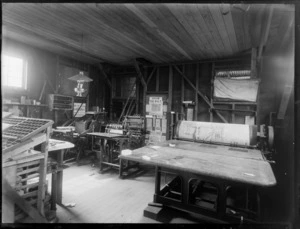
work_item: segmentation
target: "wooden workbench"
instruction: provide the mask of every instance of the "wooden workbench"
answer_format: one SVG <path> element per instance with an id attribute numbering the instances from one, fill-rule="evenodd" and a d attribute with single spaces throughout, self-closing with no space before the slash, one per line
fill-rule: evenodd
<path id="1" fill-rule="evenodd" d="M 264 158 L 260 150 L 200 143 L 177 140 L 171 140 L 158 144 L 150 145 L 134 150 L 128 155 L 120 155 L 121 160 L 128 160 L 156 166 L 156 172 L 154 202 L 166 206 L 178 208 L 182 210 L 205 215 L 210 217 L 227 221 L 231 218 L 226 213 L 226 204 L 227 187 L 234 185 L 238 185 L 251 188 L 258 190 L 264 187 L 270 187 L 275 185 L 276 181 L 271 166 Z M 190 181 L 194 179 L 207 181 L 213 183 L 216 187 L 218 195 L 215 212 L 202 209 L 197 206 L 190 204 Z M 176 183 L 181 182 L 181 190 L 180 199 L 172 200 L 172 198 L 165 197 L 166 189 L 170 187 L 172 183 Z M 161 190 L 161 173 L 168 172 L 172 174 L 177 174 L 180 178 L 175 182 L 173 181 Z M 258 206 L 257 214 L 259 219 L 260 210 Z M 257 199 L 259 206 L 260 204 L 259 195 Z"/>
<path id="2" fill-rule="evenodd" d="M 56 210 L 56 203 L 60 205 L 62 205 L 62 194 L 63 174 L 63 159 L 64 153 L 66 149 L 74 148 L 74 144 L 66 141 L 62 141 L 54 139 L 49 139 L 49 145 L 48 152 L 51 154 L 56 153 L 57 166 L 57 170 L 52 173 L 52 188 L 51 192 L 52 204 L 52 210 Z"/>
<path id="3" fill-rule="evenodd" d="M 108 166 L 107 169 L 114 168 L 115 168 L 119 169 L 120 167 L 119 159 L 115 160 L 113 156 L 113 142 L 118 142 L 119 150 L 120 153 L 127 144 L 128 140 L 128 138 L 126 135 L 110 133 L 94 132 L 90 133 L 87 133 L 87 135 L 92 136 L 92 145 L 94 145 L 94 138 L 98 138 L 99 140 L 100 146 L 100 150 L 97 150 L 93 148 L 92 151 L 94 151 L 98 154 L 99 162 L 100 172 L 104 172 L 104 165 Z M 107 161 L 104 160 L 104 156 L 105 156 L 109 157 Z M 107 140 L 108 148 L 107 150 L 105 146 Z"/>
<path id="4" fill-rule="evenodd" d="M 157 166 L 188 172 L 194 173 L 237 182 L 262 186 L 271 186 L 277 183 L 270 165 L 263 157 L 260 151 L 255 149 L 238 148 L 220 145 L 215 145 L 174 140 L 159 144 L 146 146 L 132 151 L 132 155 L 121 155 L 120 158 Z M 171 144 L 175 145 L 174 147 L 168 146 Z"/>

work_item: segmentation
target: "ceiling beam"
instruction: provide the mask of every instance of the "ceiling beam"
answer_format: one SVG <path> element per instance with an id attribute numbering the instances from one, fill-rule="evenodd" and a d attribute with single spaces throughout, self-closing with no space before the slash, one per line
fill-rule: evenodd
<path id="1" fill-rule="evenodd" d="M 140 10 L 133 4 L 123 4 L 132 12 L 146 24 L 151 28 L 155 30 L 158 34 L 171 44 L 176 50 L 189 59 L 192 60 L 192 57 L 188 54 L 172 39 L 164 32 L 160 30 L 158 26 Z"/>
<path id="2" fill-rule="evenodd" d="M 102 18 L 101 20 L 95 15 L 94 19 L 97 19 L 96 23 L 107 31 L 108 31 L 112 34 L 116 35 L 116 36 L 124 41 L 127 41 L 127 44 L 132 44 L 130 45 L 123 46 L 128 49 L 130 49 L 136 56 L 136 53 L 141 53 L 141 51 L 150 54 L 156 58 L 161 60 L 161 57 L 158 56 L 155 51 L 146 47 L 134 38 L 129 34 L 122 31 L 121 32 L 118 26 L 117 28 L 111 23 L 104 22 Z M 87 17 L 89 17 L 89 14 L 87 10 L 82 10 L 81 13 Z M 94 7 L 92 5 L 88 5 L 84 7 L 86 7 L 92 9 L 92 13 L 94 11 Z M 98 7 L 96 11 L 97 12 L 99 13 L 99 10 L 102 10 L 102 7 Z M 106 15 L 106 11 L 105 10 L 100 12 L 103 14 Z M 114 42 L 117 42 L 117 40 L 113 38 Z M 140 48 L 140 50 L 139 51 L 136 47 Z M 104 35 L 108 35 L 106 34 L 104 33 Z"/>
<path id="3" fill-rule="evenodd" d="M 21 30 L 33 36 L 38 37 L 42 39 L 52 43 L 61 48 L 67 49 L 77 55 L 78 55 L 78 60 L 80 56 L 85 56 L 89 58 L 91 58 L 98 61 L 104 61 L 104 60 L 91 54 L 84 51 L 78 49 L 72 46 L 67 42 L 61 41 L 62 40 L 58 41 L 57 39 L 52 38 L 49 36 L 45 36 L 40 33 L 35 32 L 23 26 L 18 25 L 12 22 L 6 21 L 2 23 L 6 25 L 6 30 L 10 32 L 10 28 L 15 28 L 20 31 Z M 3 30 L 4 34 L 6 33 Z"/>
<path id="4" fill-rule="evenodd" d="M 208 6 L 208 10 L 209 10 L 217 28 L 220 35 L 221 40 L 226 51 L 226 53 L 234 54 L 233 49 L 231 44 L 226 26 L 226 25 L 222 16 L 219 5 L 215 5 L 211 4 Z"/>
<path id="5" fill-rule="evenodd" d="M 225 25 L 229 38 L 233 53 L 235 54 L 240 51 L 239 50 L 237 40 L 236 33 L 234 25 L 231 11 L 230 6 L 229 4 L 222 4 L 220 7 L 220 11 L 222 14 L 222 15 Z"/>

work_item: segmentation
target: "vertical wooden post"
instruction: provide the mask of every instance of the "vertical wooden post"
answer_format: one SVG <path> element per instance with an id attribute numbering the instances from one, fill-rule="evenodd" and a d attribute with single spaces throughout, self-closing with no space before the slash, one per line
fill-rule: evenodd
<path id="1" fill-rule="evenodd" d="M 62 194 L 63 178 L 63 171 L 61 170 L 57 172 L 57 202 L 58 204 L 62 204 Z M 58 152 L 57 153 L 57 162 L 58 168 L 61 168 L 62 170 L 63 165 L 64 149 L 63 149 Z"/>
<path id="2" fill-rule="evenodd" d="M 159 90 L 159 69 L 161 68 L 157 67 L 156 78 L 156 92 L 160 91 Z"/>
<path id="3" fill-rule="evenodd" d="M 256 48 L 252 48 L 251 55 L 251 72 L 250 77 L 253 78 L 257 78 L 257 50 Z"/>
<path id="4" fill-rule="evenodd" d="M 138 114 L 139 112 L 139 105 L 140 101 L 139 103 L 140 93 L 140 79 L 139 81 L 138 76 L 136 76 L 136 92 L 135 90 L 136 96 L 136 112 L 134 113 Z"/>
<path id="5" fill-rule="evenodd" d="M 168 90 L 168 99 L 167 120 L 167 140 L 171 139 L 170 138 L 170 127 L 172 123 L 171 122 L 171 118 L 172 102 L 173 85 L 173 69 L 171 65 L 169 65 L 169 73 Z"/>
<path id="6" fill-rule="evenodd" d="M 86 100 L 86 111 L 89 111 L 90 104 L 89 103 L 89 99 L 90 91 L 91 83 L 89 83 L 89 89 L 87 93 Z M 88 65 L 88 76 L 91 77 L 90 74 L 90 65 Z"/>
<path id="7" fill-rule="evenodd" d="M 102 104 L 101 111 L 104 107 L 105 108 L 106 103 L 105 98 L 106 100 L 106 88 L 108 87 L 104 86 L 105 83 L 103 79 L 102 89 L 103 87 L 102 96 Z"/>
<path id="8" fill-rule="evenodd" d="M 143 102 L 142 107 L 143 105 L 143 109 L 142 113 L 144 117 L 146 114 L 146 99 L 147 87 L 147 83 L 143 88 Z M 146 78 L 147 72 L 147 68 L 146 70 L 145 68 L 144 73 L 145 78 Z M 145 124 L 146 126 L 146 121 Z"/>
<path id="9" fill-rule="evenodd" d="M 232 107 L 232 111 L 231 115 L 232 115 L 231 119 L 231 123 L 235 123 L 235 111 L 234 113 L 235 107 L 235 103 L 233 103 L 231 109 Z"/>
<path id="10" fill-rule="evenodd" d="M 199 108 L 198 99 L 198 95 L 196 91 L 195 92 L 195 109 L 194 113 L 195 111 L 194 118 L 195 116 L 194 120 L 197 121 L 198 121 L 198 112 Z M 196 89 L 198 92 L 199 88 L 199 63 L 197 63 L 196 66 Z"/>
<path id="11" fill-rule="evenodd" d="M 181 80 L 181 114 L 184 114 L 184 109 L 183 105 L 184 97 L 184 89 L 185 89 L 184 87 L 185 83 L 184 85 L 185 80 L 184 82 L 184 78 L 182 75 Z M 185 73 L 185 65 L 183 65 L 183 69 L 182 71 L 184 75 Z"/>
<path id="12" fill-rule="evenodd" d="M 42 143 L 41 147 L 41 151 L 44 155 L 44 159 L 41 159 L 40 162 L 40 170 L 39 168 L 40 174 L 39 178 L 38 195 L 37 207 L 39 214 L 40 212 L 42 216 L 45 216 L 44 207 L 46 181 L 47 169 L 48 150 L 49 140 L 51 130 L 52 126 L 48 126 L 46 130 L 46 141 Z"/>
<path id="13" fill-rule="evenodd" d="M 59 93 L 60 83 L 60 79 L 59 66 L 60 58 L 58 54 L 56 57 L 56 76 L 55 89 L 55 93 L 57 94 Z"/>
<path id="14" fill-rule="evenodd" d="M 214 81 L 215 64 L 213 61 L 212 65 L 211 80 L 211 95 L 210 102 L 212 105 L 213 101 L 213 97 Z M 214 111 L 210 110 L 210 122 L 213 122 L 213 112 Z"/>
<path id="15" fill-rule="evenodd" d="M 112 110 L 113 106 L 113 89 L 114 85 L 113 87 L 114 84 L 112 84 L 112 86 L 110 88 L 110 103 L 109 107 L 110 117 L 110 122 L 113 118 L 112 112 L 113 108 Z"/>

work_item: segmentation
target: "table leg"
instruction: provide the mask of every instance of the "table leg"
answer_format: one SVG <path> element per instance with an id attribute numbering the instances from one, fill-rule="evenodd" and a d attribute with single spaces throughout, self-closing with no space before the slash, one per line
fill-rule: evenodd
<path id="1" fill-rule="evenodd" d="M 217 210 L 218 216 L 221 220 L 225 214 L 226 210 L 226 184 L 222 182 L 219 182 L 218 185 L 219 189 L 218 189 L 219 191 L 217 203 Z"/>
<path id="2" fill-rule="evenodd" d="M 101 173 L 103 169 L 102 163 L 103 161 L 104 147 L 104 140 L 102 139 L 98 140 L 100 141 L 100 152 L 99 167 Z"/>
<path id="3" fill-rule="evenodd" d="M 119 162 L 119 178 L 122 179 L 123 179 L 123 174 L 122 176 L 123 171 L 122 160 L 120 157 Z"/>
<path id="4" fill-rule="evenodd" d="M 188 206 L 189 202 L 189 199 L 188 201 L 189 195 L 189 176 L 187 176 L 184 174 L 178 176 L 181 177 L 181 186 L 182 198 L 181 200 L 183 204 L 187 204 Z"/>
<path id="5" fill-rule="evenodd" d="M 257 209 L 257 220 L 260 221 L 262 220 L 262 216 L 261 205 L 261 199 L 259 190 L 255 189 L 256 193 Z"/>
<path id="6" fill-rule="evenodd" d="M 159 167 L 157 165 L 155 168 L 155 188 L 154 201 L 152 202 L 157 203 L 157 197 L 160 193 L 160 188 L 161 176 L 161 172 Z"/>
<path id="7" fill-rule="evenodd" d="M 58 171 L 57 174 L 57 203 L 61 205 L 62 203 L 62 194 L 63 172 L 63 160 L 64 150 L 61 150 L 60 153 L 57 154 Z"/>
<path id="8" fill-rule="evenodd" d="M 52 180 L 51 197 L 51 210 L 56 210 L 57 196 L 57 167 L 53 169 L 52 174 Z"/>
<path id="9" fill-rule="evenodd" d="M 113 145 L 112 141 L 108 141 L 108 147 L 109 145 L 108 154 L 108 161 L 109 163 L 113 163 L 112 157 L 112 153 L 113 149 L 112 150 Z M 111 169 L 111 166 L 110 167 Z"/>

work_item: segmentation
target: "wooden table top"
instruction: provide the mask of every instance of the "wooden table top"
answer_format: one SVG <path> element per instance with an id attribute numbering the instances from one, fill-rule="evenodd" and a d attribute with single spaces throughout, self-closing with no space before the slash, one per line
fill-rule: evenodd
<path id="1" fill-rule="evenodd" d="M 106 139 L 122 138 L 126 138 L 128 136 L 124 135 L 118 134 L 109 133 L 97 132 L 93 132 L 91 133 L 87 133 L 87 135 L 89 135 L 99 137 Z"/>
<path id="2" fill-rule="evenodd" d="M 132 154 L 128 155 L 120 155 L 120 158 L 157 166 L 173 169 L 180 171 L 184 171 L 193 173 L 232 181 L 260 186 L 272 186 L 277 183 L 270 165 L 263 157 L 259 150 L 234 147 L 218 145 L 207 144 L 176 140 L 166 141 L 166 142 L 154 145 L 149 145 L 132 151 Z"/>
<path id="3" fill-rule="evenodd" d="M 49 139 L 49 145 L 48 152 L 59 150 L 73 148 L 74 146 L 74 144 L 67 141 L 63 141 L 54 139 Z"/>

